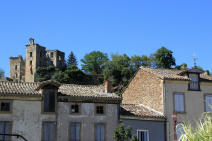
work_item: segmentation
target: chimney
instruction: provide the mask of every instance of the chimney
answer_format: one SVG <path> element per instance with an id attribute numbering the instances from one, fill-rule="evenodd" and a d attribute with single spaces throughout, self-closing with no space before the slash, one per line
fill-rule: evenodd
<path id="1" fill-rule="evenodd" d="M 34 40 L 35 39 L 31 38 L 28 40 L 30 41 L 30 45 L 34 45 Z"/>
<path id="2" fill-rule="evenodd" d="M 105 83 L 105 93 L 111 93 L 112 91 L 112 82 L 108 80 L 106 80 Z"/>

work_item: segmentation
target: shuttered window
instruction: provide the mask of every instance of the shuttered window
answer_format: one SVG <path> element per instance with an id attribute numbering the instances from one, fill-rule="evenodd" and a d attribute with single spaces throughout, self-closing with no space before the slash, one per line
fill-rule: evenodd
<path id="1" fill-rule="evenodd" d="M 184 96 L 184 94 L 182 93 L 175 93 L 174 96 L 174 112 L 185 112 Z"/>
<path id="2" fill-rule="evenodd" d="M 139 141 L 149 141 L 149 138 L 148 131 L 144 130 L 137 130 L 137 137 Z"/>
<path id="3" fill-rule="evenodd" d="M 193 90 L 199 90 L 200 89 L 199 86 L 199 78 L 198 74 L 189 74 L 189 78 L 191 79 L 189 86 L 191 87 L 188 89 Z"/>
<path id="4" fill-rule="evenodd" d="M 71 123 L 70 126 L 70 141 L 80 141 L 81 132 L 80 123 Z"/>
<path id="5" fill-rule="evenodd" d="M 103 124 L 96 124 L 96 141 L 105 141 L 105 125 Z"/>
<path id="6" fill-rule="evenodd" d="M 206 95 L 205 98 L 205 111 L 208 112 L 212 112 L 212 95 Z"/>
<path id="7" fill-rule="evenodd" d="M 12 129 L 11 122 L 7 121 L 0 121 L 0 134 L 11 134 L 11 129 L 12 131 L 11 127 Z M 0 141 L 11 141 L 11 137 L 10 136 L 6 136 L 0 135 Z"/>
<path id="8" fill-rule="evenodd" d="M 43 125 L 43 140 L 41 141 L 55 141 L 55 123 L 53 122 L 44 122 Z"/>
<path id="9" fill-rule="evenodd" d="M 44 112 L 55 112 L 55 94 L 53 93 L 45 93 L 44 96 Z"/>

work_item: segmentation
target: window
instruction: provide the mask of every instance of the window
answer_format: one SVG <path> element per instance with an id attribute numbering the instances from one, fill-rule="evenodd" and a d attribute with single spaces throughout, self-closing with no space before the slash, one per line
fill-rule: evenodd
<path id="1" fill-rule="evenodd" d="M 44 112 L 55 112 L 55 94 L 53 93 L 45 93 L 44 96 Z"/>
<path id="2" fill-rule="evenodd" d="M 189 89 L 192 90 L 200 90 L 199 85 L 199 78 L 198 74 L 189 74 L 189 78 L 192 80 L 190 80 Z"/>
<path id="3" fill-rule="evenodd" d="M 17 65 L 15 65 L 15 69 L 17 72 Z"/>
<path id="4" fill-rule="evenodd" d="M 42 52 L 40 52 L 40 57 L 42 57 Z"/>
<path id="5" fill-rule="evenodd" d="M 80 123 L 71 123 L 70 126 L 70 141 L 80 141 L 80 138 L 81 134 L 80 136 L 81 130 Z"/>
<path id="6" fill-rule="evenodd" d="M 11 127 L 12 129 L 11 122 L 9 121 L 0 121 L 0 134 L 11 134 L 11 129 L 12 131 Z M 0 141 L 10 141 L 11 139 L 11 137 L 9 136 L 0 135 Z"/>
<path id="7" fill-rule="evenodd" d="M 30 57 L 32 57 L 32 52 L 30 52 Z"/>
<path id="8" fill-rule="evenodd" d="M 30 65 L 32 65 L 32 61 L 30 61 Z"/>
<path id="9" fill-rule="evenodd" d="M 212 112 L 212 95 L 206 95 L 205 98 L 205 111 L 208 112 Z"/>
<path id="10" fill-rule="evenodd" d="M 96 105 L 96 114 L 104 114 L 105 110 L 105 106 L 101 105 Z"/>
<path id="11" fill-rule="evenodd" d="M 80 106 L 77 104 L 72 104 L 71 107 L 71 113 L 75 114 L 80 112 L 80 108 L 79 110 Z"/>
<path id="12" fill-rule="evenodd" d="M 1 103 L 0 101 L 0 108 L 1 112 L 10 112 L 10 102 L 6 102 L 2 101 Z"/>
<path id="13" fill-rule="evenodd" d="M 50 55 L 51 58 L 55 57 L 54 56 L 53 52 L 51 52 Z"/>
<path id="14" fill-rule="evenodd" d="M 53 122 L 43 122 L 43 137 L 42 141 L 55 141 L 55 123 Z"/>
<path id="15" fill-rule="evenodd" d="M 96 124 L 96 133 L 95 131 L 96 135 L 96 141 L 105 141 L 105 125 L 103 124 Z"/>
<path id="16" fill-rule="evenodd" d="M 184 94 L 182 93 L 175 93 L 174 96 L 174 112 L 185 112 L 185 111 L 184 104 L 185 106 L 184 101 Z"/>
<path id="17" fill-rule="evenodd" d="M 137 137 L 139 141 L 149 141 L 149 134 L 147 130 L 137 130 Z"/>

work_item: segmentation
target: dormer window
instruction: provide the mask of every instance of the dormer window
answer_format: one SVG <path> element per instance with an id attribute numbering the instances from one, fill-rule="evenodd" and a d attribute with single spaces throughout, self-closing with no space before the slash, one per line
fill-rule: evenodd
<path id="1" fill-rule="evenodd" d="M 48 92 L 44 94 L 44 108 L 43 106 L 44 110 L 45 113 L 50 112 L 55 112 L 55 102 L 56 98 L 55 100 L 55 94 L 50 92 Z"/>
<path id="2" fill-rule="evenodd" d="M 200 90 L 199 79 L 199 74 L 191 73 L 189 75 L 190 81 L 189 86 L 189 90 L 194 90 L 199 91 Z"/>

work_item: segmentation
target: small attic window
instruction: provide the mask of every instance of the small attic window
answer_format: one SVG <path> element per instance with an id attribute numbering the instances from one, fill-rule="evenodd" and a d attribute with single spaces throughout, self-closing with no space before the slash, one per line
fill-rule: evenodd
<path id="1" fill-rule="evenodd" d="M 189 85 L 189 90 L 194 90 L 199 91 L 200 90 L 199 79 L 199 74 L 194 73 L 190 73 L 189 76 L 190 80 L 191 78 Z"/>

